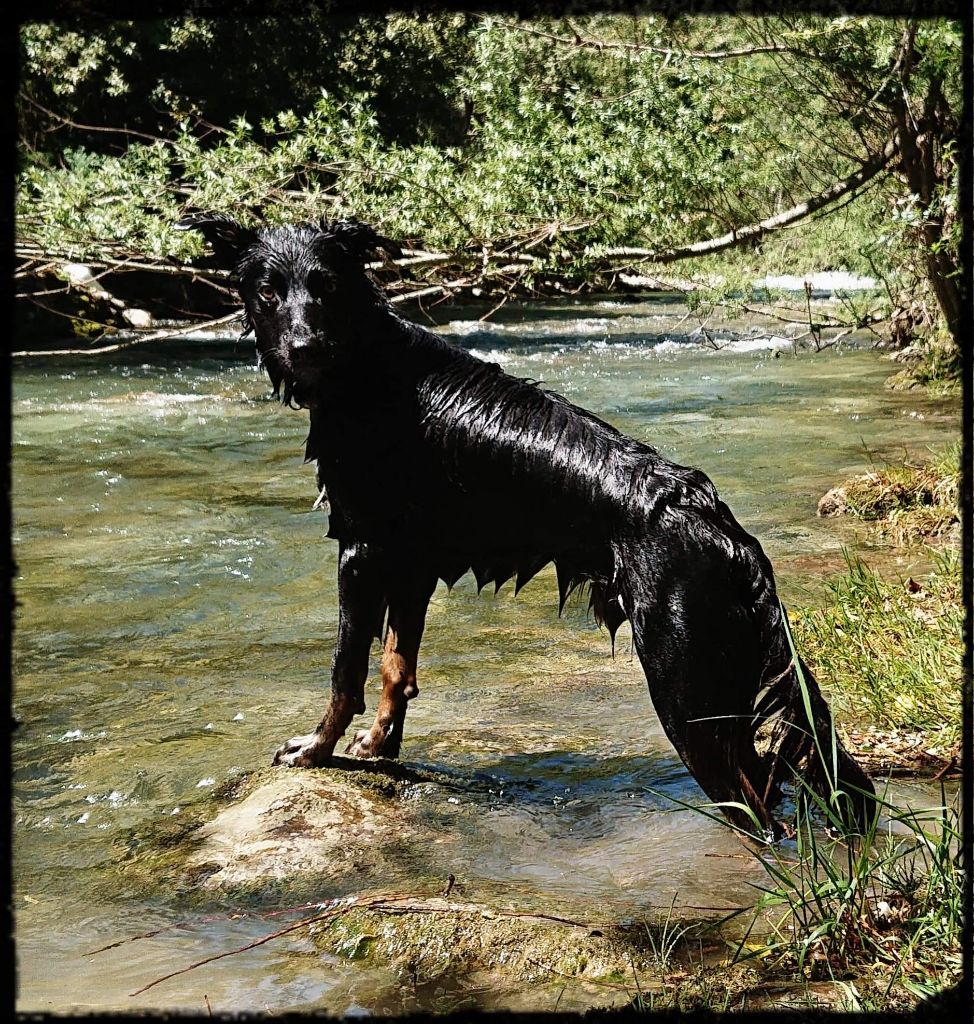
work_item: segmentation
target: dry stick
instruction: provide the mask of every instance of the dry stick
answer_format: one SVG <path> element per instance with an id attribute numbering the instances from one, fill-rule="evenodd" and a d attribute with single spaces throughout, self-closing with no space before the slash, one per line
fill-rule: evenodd
<path id="1" fill-rule="evenodd" d="M 17 280 L 31 276 L 38 276 L 56 269 L 58 265 L 56 262 L 51 262 L 43 263 L 38 257 L 29 257 L 17 256 L 24 260 L 26 265 L 14 273 L 14 279 Z M 41 264 L 36 267 L 31 264 Z"/>
<path id="2" fill-rule="evenodd" d="M 945 763 L 942 769 L 933 776 L 933 781 L 940 781 L 950 772 L 957 768 L 957 760 L 956 756 L 952 755 L 949 761 Z"/>
<path id="3" fill-rule="evenodd" d="M 110 950 L 125 944 L 139 940 L 155 937 L 166 932 L 192 926 L 190 922 L 179 922 L 179 923 L 168 925 L 121 939 L 90 951 L 84 952 L 82 956 L 93 956 Z M 222 918 L 213 918 L 213 920 L 222 920 Z"/>
<path id="4" fill-rule="evenodd" d="M 154 980 L 131 994 L 134 997 L 165 981 L 221 959 L 256 948 L 275 939 L 300 929 L 341 915 L 349 910 L 358 908 L 391 914 L 417 913 L 422 914 L 439 914 L 448 913 L 547 921 L 592 931 L 592 924 L 550 914 L 487 910 L 479 905 L 450 903 L 441 897 L 425 897 L 412 894 L 385 893 L 368 898 L 354 897 L 335 900 L 322 912 L 271 933 L 237 948 L 210 956 Z M 728 908 L 687 908 L 726 911 Z"/>
<path id="5" fill-rule="evenodd" d="M 432 286 L 415 291 L 401 294 L 394 296 L 389 300 L 391 304 L 396 304 L 412 300 L 416 300 L 434 295 L 448 294 L 452 294 L 452 288 L 445 285 L 441 286 Z M 466 282 L 460 281 L 450 283 L 461 286 Z"/>
<path id="6" fill-rule="evenodd" d="M 106 257 L 84 258 L 58 257 L 45 250 L 20 243 L 15 248 L 16 258 L 26 261 L 41 258 L 49 261 L 47 266 L 29 272 L 38 274 L 47 269 L 54 269 L 61 263 L 79 263 L 86 266 L 107 268 L 105 272 L 143 271 L 173 276 L 183 276 L 195 278 L 210 277 L 221 279 L 230 279 L 230 271 L 215 269 L 202 269 L 188 265 L 163 262 L 139 262 L 145 257 L 133 256 L 116 258 Z"/>
<path id="7" fill-rule="evenodd" d="M 803 324 L 808 323 L 807 318 L 796 318 L 788 317 L 779 312 L 761 309 L 747 304 L 728 303 L 731 305 L 740 308 L 742 311 L 779 320 L 786 323 Z M 831 321 L 825 326 L 832 326 L 836 327 L 848 325 L 848 321 L 841 320 L 833 315 L 823 311 L 818 311 L 818 319 Z"/>
<path id="8" fill-rule="evenodd" d="M 412 899 L 409 894 L 386 893 L 375 896 L 368 900 L 364 900 L 358 897 L 337 899 L 326 905 L 318 904 L 327 907 L 321 914 L 314 915 L 239 947 L 208 957 L 156 979 L 131 994 L 130 998 L 136 996 L 165 981 L 220 959 L 258 947 L 274 939 L 319 922 L 338 916 L 347 909 L 363 906 L 367 909 L 380 905 L 385 901 L 399 899 Z"/>
<path id="9" fill-rule="evenodd" d="M 100 340 L 108 330 L 117 329 L 115 325 L 93 320 L 89 317 L 85 317 L 80 315 L 75 315 L 59 310 L 53 308 L 40 301 L 35 297 L 35 293 L 21 293 L 21 297 L 25 298 L 40 308 L 53 315 L 73 322 L 77 320 L 81 320 L 86 323 L 103 328 L 103 330 L 96 340 Z M 13 356 L 19 353 L 12 353 Z"/>
<path id="10" fill-rule="evenodd" d="M 122 350 L 150 342 L 165 340 L 224 325 L 240 319 L 241 313 L 237 311 L 222 317 L 177 329 L 156 331 L 137 338 L 111 345 L 94 348 L 27 351 L 19 351 L 11 353 L 11 358 L 21 358 L 72 355 L 90 355 Z"/>
<path id="11" fill-rule="evenodd" d="M 489 319 L 508 302 L 516 283 L 516 279 L 514 279 L 499 301 L 490 309 L 480 317 L 478 318 L 478 322 L 485 322 Z"/>
<path id="12" fill-rule="evenodd" d="M 233 920 L 254 916 L 245 912 L 237 912 L 230 914 L 222 914 L 205 917 L 196 921 L 190 921 L 186 920 L 163 926 L 156 929 L 124 938 L 82 954 L 84 956 L 93 956 L 131 942 L 154 937 L 167 932 L 220 921 Z M 256 915 L 262 919 L 277 917 L 313 909 L 320 909 L 323 905 L 320 900 L 299 905 L 266 912 Z"/>
<path id="13" fill-rule="evenodd" d="M 84 131 L 91 131 L 127 135 L 144 139 L 153 142 L 165 141 L 161 137 L 134 130 L 123 128 L 117 128 L 79 124 L 52 111 L 42 105 L 33 98 L 21 93 L 22 98 L 45 114 L 67 126 Z"/>
<path id="14" fill-rule="evenodd" d="M 516 264 L 498 268 L 487 274 L 473 275 L 466 278 L 458 278 L 440 285 L 432 286 L 409 292 L 396 295 L 389 299 L 390 303 L 397 304 L 436 295 L 446 298 L 465 288 L 473 287 L 477 283 L 507 274 L 517 274 L 522 273 L 528 268 L 523 264 Z"/>
<path id="15" fill-rule="evenodd" d="M 130 997 L 134 997 L 165 981 L 220 959 L 255 948 L 268 942 L 273 939 L 334 916 L 338 911 L 332 910 L 316 916 L 306 919 L 277 931 L 238 948 L 208 957 L 156 979 L 134 992 L 130 993 Z"/>

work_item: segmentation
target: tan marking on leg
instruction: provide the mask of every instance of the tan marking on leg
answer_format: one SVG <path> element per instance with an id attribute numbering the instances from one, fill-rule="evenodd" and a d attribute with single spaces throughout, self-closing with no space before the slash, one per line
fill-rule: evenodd
<path id="1" fill-rule="evenodd" d="M 404 649 L 396 629 L 389 627 L 380 664 L 382 692 L 373 724 L 367 733 L 358 733 L 346 752 L 364 756 L 379 756 L 385 753 L 392 757 L 398 754 L 407 702 L 419 693 L 416 681 L 417 651 L 411 648 Z"/>
<path id="2" fill-rule="evenodd" d="M 345 732 L 359 709 L 356 702 L 350 694 L 333 694 L 331 700 L 320 723 L 316 729 L 316 733 L 320 738 L 319 742 L 322 747 L 327 749 L 329 755 L 338 741 Z"/>
<path id="3" fill-rule="evenodd" d="M 291 738 L 275 753 L 274 764 L 296 767 L 315 767 L 323 765 L 331 756 L 338 740 L 344 733 L 355 714 L 357 701 L 351 695 L 333 691 L 323 719 L 311 734 Z"/>

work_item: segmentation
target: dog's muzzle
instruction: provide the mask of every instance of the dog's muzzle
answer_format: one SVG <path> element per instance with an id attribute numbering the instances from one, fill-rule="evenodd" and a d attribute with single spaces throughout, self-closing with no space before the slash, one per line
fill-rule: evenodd
<path id="1" fill-rule="evenodd" d="M 319 339 L 311 332 L 289 334 L 284 340 L 283 347 L 288 360 L 296 364 L 308 364 L 313 361 L 316 354 L 320 353 L 322 347 Z"/>

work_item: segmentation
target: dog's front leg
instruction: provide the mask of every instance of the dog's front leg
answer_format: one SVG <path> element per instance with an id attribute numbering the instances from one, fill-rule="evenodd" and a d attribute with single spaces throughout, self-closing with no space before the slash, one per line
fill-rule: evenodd
<path id="1" fill-rule="evenodd" d="M 382 575 L 378 557 L 362 544 L 348 544 L 341 547 L 338 578 L 339 600 L 339 627 L 332 672 L 331 695 L 324 716 L 314 732 L 290 739 L 275 754 L 274 763 L 295 767 L 316 767 L 326 762 L 355 715 L 365 711 L 364 686 L 368 674 L 370 647 L 379 625 L 383 599 Z"/>
<path id="2" fill-rule="evenodd" d="M 389 618 L 381 664 L 382 692 L 374 722 L 370 729 L 358 731 L 345 752 L 360 757 L 398 757 L 403 733 L 407 702 L 419 693 L 416 678 L 418 652 L 423 633 L 428 605 L 436 584 L 436 577 L 425 578 L 421 572 L 399 570 L 396 587 L 389 595 Z"/>

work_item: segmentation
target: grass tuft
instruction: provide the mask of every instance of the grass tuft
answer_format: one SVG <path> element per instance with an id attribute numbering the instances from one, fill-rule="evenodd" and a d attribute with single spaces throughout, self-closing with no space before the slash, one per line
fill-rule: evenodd
<path id="1" fill-rule="evenodd" d="M 830 491 L 819 504 L 819 515 L 851 515 L 874 525 L 883 538 L 899 546 L 925 540 L 948 537 L 959 522 L 960 441 L 935 454 L 922 465 L 905 464 L 896 466 L 889 465 L 852 478 Z"/>
<path id="2" fill-rule="evenodd" d="M 888 818 L 884 828 L 874 826 L 854 842 L 826 837 L 811 816 L 803 817 L 796 831 L 794 846 L 769 846 L 758 853 L 767 877 L 758 906 L 759 915 L 770 922 L 770 931 L 764 939 L 740 944 L 737 960 L 759 959 L 767 970 L 818 980 L 866 979 L 872 984 L 882 981 L 882 1000 L 886 1006 L 895 1005 L 904 997 L 921 998 L 954 984 L 960 978 L 963 880 L 956 858 L 960 836 L 959 812 L 941 792 L 941 805 L 923 811 L 898 809 L 886 804 Z"/>

